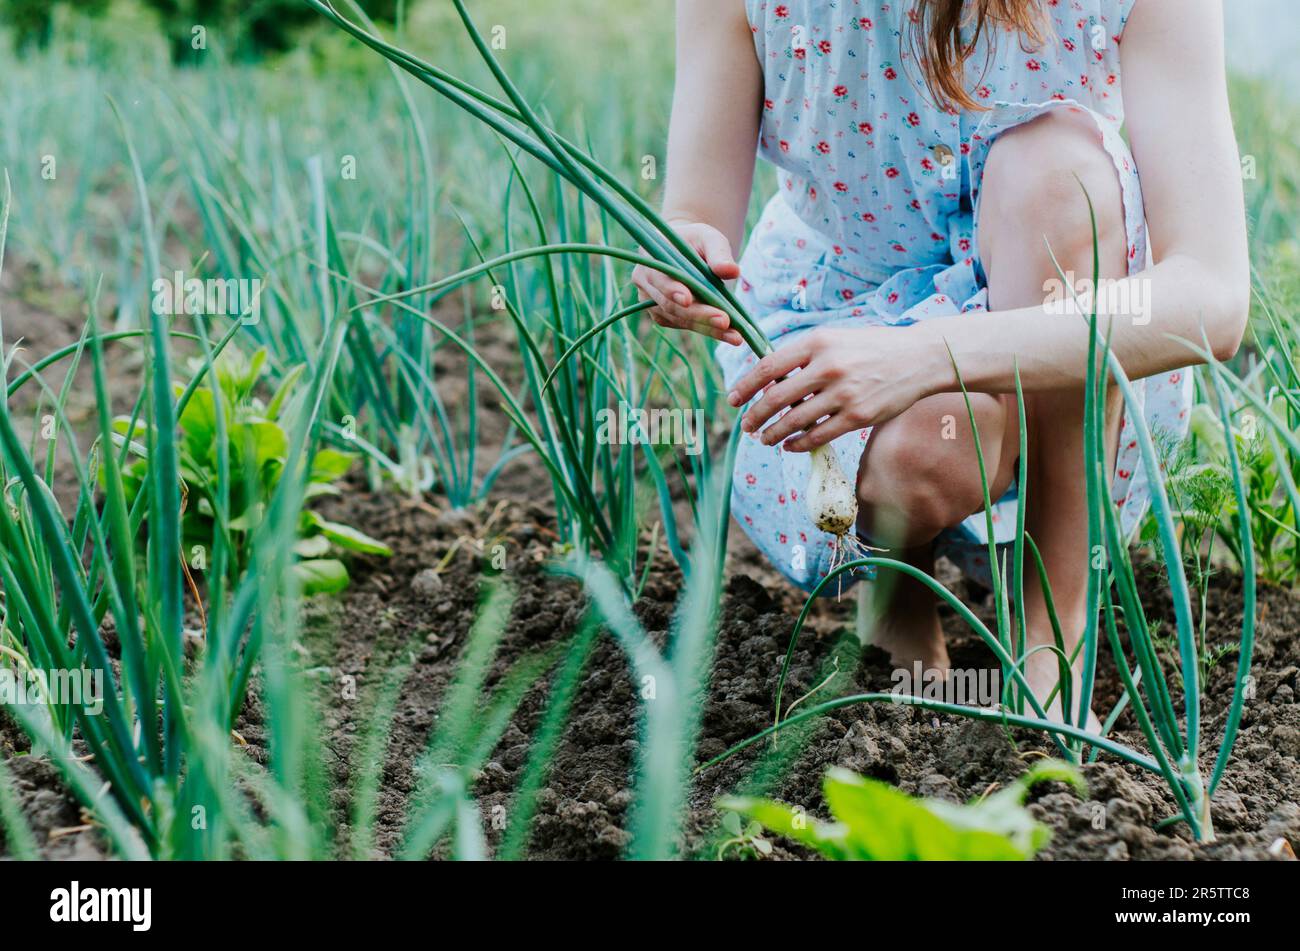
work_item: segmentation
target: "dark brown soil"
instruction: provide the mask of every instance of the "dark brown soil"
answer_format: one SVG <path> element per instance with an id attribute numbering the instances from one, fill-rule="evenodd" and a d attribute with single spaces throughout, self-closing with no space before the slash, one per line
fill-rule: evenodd
<path id="1" fill-rule="evenodd" d="M 424 505 L 360 493 L 345 504 L 349 516 L 396 547 L 392 561 L 356 571 L 354 586 L 337 606 L 337 670 L 364 681 L 379 674 L 368 666 L 378 649 L 415 640 L 419 652 L 400 701 L 386 766 L 379 848 L 390 849 L 401 827 L 415 762 L 475 611 L 479 563 L 465 544 L 441 573 L 443 584 L 431 598 L 411 590 L 415 574 L 439 563 L 454 540 L 462 535 L 508 546 L 507 577 L 519 595 L 494 673 L 498 678 L 516 658 L 574 632 L 582 606 L 573 584 L 549 577 L 543 564 L 550 547 L 543 508 L 535 503 L 510 502 L 484 530 L 485 513 L 437 513 Z M 1031 810 L 1056 833 L 1043 859 L 1265 858 L 1276 839 L 1300 840 L 1300 708 L 1295 705 L 1300 634 L 1300 597 L 1267 586 L 1261 591 L 1254 700 L 1248 703 L 1236 752 L 1214 801 L 1217 842 L 1197 846 L 1181 825 L 1159 833 L 1151 827 L 1176 810 L 1159 777 L 1110 759 L 1085 767 L 1091 795 L 1086 801 L 1055 785 L 1037 797 Z M 820 783 L 826 768 L 837 764 L 895 784 L 910 793 L 962 801 L 1010 781 L 1052 746 L 1034 734 L 893 705 L 861 705 L 838 710 L 805 734 L 781 744 L 791 762 L 765 785 L 766 793 L 821 813 Z M 546 858 L 616 858 L 626 843 L 629 774 L 637 743 L 636 706 L 631 677 L 619 647 L 605 637 L 588 665 L 576 708 L 541 798 L 530 855 Z M 779 667 L 800 602 L 795 593 L 764 569 L 737 531 L 699 753 L 704 761 L 769 725 Z M 795 655 L 788 697 L 798 697 L 824 678 L 826 661 L 839 641 L 842 671 L 817 696 L 890 690 L 892 666 L 882 652 L 868 647 L 854 667 L 851 612 L 848 600 L 823 604 L 821 623 L 803 639 Z M 541 686 L 530 694 L 476 786 L 484 813 L 509 806 L 546 695 Z M 718 816 L 713 803 L 745 782 L 761 744 L 701 774 L 692 792 L 686 848 L 707 855 Z M 636 611 L 647 630 L 660 641 L 667 630 L 681 578 L 663 554 Z M 1206 738 L 1220 736 L 1237 656 L 1231 652 L 1213 669 L 1203 709 Z M 1213 588 L 1211 630 L 1226 638 L 1239 629 L 1240 582 L 1224 579 Z M 335 705 L 328 715 L 338 780 L 343 781 L 357 724 L 348 705 Z M 956 667 L 993 666 L 993 656 L 951 616 L 945 619 Z M 1097 709 L 1108 709 L 1120 692 L 1117 677 L 1107 662 L 1100 672 Z M 1116 738 L 1140 749 L 1143 740 L 1126 714 Z M 1149 591 L 1146 601 L 1154 618 L 1167 611 L 1166 599 Z M 803 856 L 778 845 L 777 857 Z"/>

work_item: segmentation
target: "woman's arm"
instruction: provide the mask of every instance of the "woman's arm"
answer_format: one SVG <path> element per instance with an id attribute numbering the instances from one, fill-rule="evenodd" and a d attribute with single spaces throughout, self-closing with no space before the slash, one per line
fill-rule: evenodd
<path id="1" fill-rule="evenodd" d="M 1114 321 L 1111 345 L 1130 377 L 1149 376 L 1200 361 L 1176 337 L 1201 345 L 1203 331 L 1215 356 L 1226 359 L 1237 350 L 1245 328 L 1249 306 L 1250 280 L 1240 166 L 1227 98 L 1221 0 L 1138 0 L 1124 36 L 1123 55 L 1125 101 L 1131 145 L 1140 170 L 1155 265 L 1130 279 L 1145 282 L 1143 300 L 1150 301 L 1150 322 Z M 987 392 L 1015 392 L 1015 357 L 1026 391 L 1082 387 L 1087 373 L 1088 335 L 1085 319 L 1063 320 L 1046 305 L 932 320 L 872 337 L 869 356 L 828 334 L 814 334 L 773 355 L 740 383 L 731 401 L 741 406 L 767 384 L 801 367 L 818 370 L 806 379 L 888 380 L 888 386 L 859 387 L 851 407 L 846 386 L 836 408 L 844 421 L 831 420 L 788 446 L 803 451 L 853 429 L 886 421 L 925 396 L 958 389 L 948 352 L 950 347 L 969 389 Z M 751 431 L 804 395 L 784 383 L 750 409 L 745 422 Z"/>
<path id="2" fill-rule="evenodd" d="M 740 274 L 732 252 L 741 243 L 754 174 L 755 153 L 762 102 L 762 76 L 742 0 L 678 0 L 676 31 L 676 79 L 669 138 L 663 216 L 697 249 L 718 276 L 730 281 Z M 659 304 L 651 313 L 661 325 L 700 331 L 738 345 L 741 339 L 720 310 L 695 303 L 687 288 L 656 271 L 638 267 L 633 278 L 640 290 Z"/>
<path id="3" fill-rule="evenodd" d="M 1151 308 L 1150 323 L 1116 320 L 1111 343 L 1127 373 L 1136 379 L 1201 361 L 1173 336 L 1203 346 L 1203 332 L 1218 359 L 1227 359 L 1237 350 L 1246 326 L 1250 295 L 1250 275 L 1240 161 L 1229 109 L 1223 47 L 1223 12 L 1220 0 L 1138 0 L 1124 35 L 1122 58 L 1128 135 L 1140 175 L 1155 265 L 1128 280 L 1143 281 Z M 968 384 L 989 391 L 1015 391 L 1009 355 L 994 360 L 989 341 L 1017 340 L 1023 367 L 1035 368 L 1025 388 L 1057 388 L 1062 383 L 1082 385 L 1086 368 L 1087 338 L 1082 319 L 1069 333 L 1060 320 L 1046 321 L 1038 308 L 997 313 L 965 326 L 960 318 L 935 322 L 931 332 L 948 341 Z M 941 387 L 957 384 L 950 367 L 941 373 Z"/>

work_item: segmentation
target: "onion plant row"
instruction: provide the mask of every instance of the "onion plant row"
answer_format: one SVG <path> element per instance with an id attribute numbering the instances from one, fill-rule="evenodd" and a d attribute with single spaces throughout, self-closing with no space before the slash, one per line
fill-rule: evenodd
<path id="1" fill-rule="evenodd" d="M 140 334 L 101 334 L 93 296 L 89 323 L 79 344 L 21 372 L 16 350 L 5 354 L 6 399 L 0 407 L 0 463 L 8 491 L 0 510 L 0 572 L 6 654 L 20 673 L 91 675 L 93 690 L 6 704 L 6 709 L 33 739 L 36 751 L 50 757 L 124 857 L 221 857 L 246 835 L 242 850 L 290 854 L 306 846 L 299 834 L 314 805 L 300 795 L 306 718 L 293 713 L 297 700 L 288 665 L 294 591 L 289 563 L 308 472 L 291 464 L 252 534 L 251 565 L 228 585 L 226 568 L 234 559 L 227 529 L 214 531 L 204 610 L 196 601 L 179 543 L 182 504 L 175 422 L 201 387 L 222 407 L 212 363 L 241 329 L 237 321 L 214 340 L 201 319 L 190 333 L 179 333 L 156 311 Z M 253 831 L 252 804 L 233 793 L 238 762 L 231 752 L 231 728 L 245 700 L 254 663 L 260 663 L 273 732 L 274 781 L 265 787 L 264 813 L 278 838 L 274 847 Z M 144 385 L 123 428 L 112 420 L 105 343 L 133 338 L 146 348 Z M 22 440 L 9 404 L 22 388 L 35 389 L 55 422 L 40 464 Z M 88 361 L 98 410 L 91 445 L 83 449 L 65 411 L 73 379 Z M 316 430 L 324 377 L 315 377 L 298 392 L 289 460 L 306 460 Z M 213 519 L 228 529 L 230 486 L 251 474 L 235 471 L 221 435 Z M 183 388 L 173 385 L 172 349 L 175 338 L 184 336 L 200 353 L 202 368 Z M 149 268 L 158 274 L 158 254 L 143 177 L 128 136 Z M 51 490 L 56 462 L 69 466 L 76 480 L 71 512 Z M 148 477 L 132 497 L 124 487 L 123 470 L 131 452 L 148 459 Z M 328 368 L 340 345 L 337 332 L 323 342 L 322 364 Z M 185 633 L 201 644 L 201 663 L 186 664 Z M 65 380 L 56 390 L 47 379 L 62 368 Z M 197 612 L 203 620 L 198 628 L 185 622 Z"/>
<path id="2" fill-rule="evenodd" d="M 769 340 L 697 253 L 644 200 L 582 148 L 550 129 L 501 67 L 460 0 L 452 2 L 476 50 L 507 98 L 495 97 L 390 44 L 319 0 L 306 0 L 336 24 L 485 124 L 509 145 L 540 163 L 600 212 L 599 243 L 582 232 L 550 236 L 525 177 L 518 175 L 537 229 L 535 246 L 511 251 L 429 284 L 372 299 L 360 305 L 367 310 L 441 292 L 531 258 L 539 259 L 545 275 L 551 320 L 546 328 L 567 357 L 579 355 L 588 363 L 615 348 L 601 345 L 606 330 L 627 340 L 624 321 L 650 304 L 619 305 L 611 265 L 615 262 L 643 264 L 676 277 L 701 300 L 725 311 L 750 349 L 760 358 L 773 350 Z M 593 416 L 611 395 L 600 380 L 580 380 L 581 363 L 566 359 L 546 376 L 546 386 L 533 392 L 534 401 L 562 401 L 540 432 L 523 434 L 537 447 L 548 441 L 542 457 L 555 483 L 561 523 L 576 522 L 574 540 L 599 549 L 626 576 L 628 556 L 611 548 L 614 520 L 604 509 L 611 501 L 626 512 L 626 492 L 597 498 L 582 475 L 597 469 L 596 454 L 588 446 L 593 432 Z M 849 543 L 856 514 L 856 497 L 833 452 L 824 447 L 813 452 L 812 478 L 804 495 L 815 523 Z M 603 286 L 603 311 L 578 324 L 572 307 L 563 305 L 552 258 L 564 258 L 565 296 L 592 283 L 571 275 L 598 273 Z M 685 571 L 690 566 L 677 548 L 663 480 L 651 452 L 645 456 L 661 496 L 668 539 Z M 522 347 L 529 380 L 537 372 L 530 364 L 542 352 L 537 337 L 523 330 L 527 325 L 511 303 L 506 305 L 516 323 L 528 337 Z M 612 225 L 639 244 L 636 252 L 614 245 L 607 234 Z M 630 378 L 627 385 L 612 393 L 620 403 L 640 404 L 637 388 Z M 597 375 L 612 383 L 609 373 L 596 363 Z M 364 13 L 353 3 L 354 13 L 364 22 Z M 569 261 L 576 256 L 585 260 L 580 266 Z M 509 157 L 517 176 L 520 165 Z M 508 214 L 506 240 L 511 239 Z"/>
<path id="3" fill-rule="evenodd" d="M 217 360 L 248 328 L 235 320 L 214 339 L 205 318 L 183 331 L 153 313 L 151 325 L 139 331 L 100 332 L 94 297 L 83 338 L 27 367 L 12 350 L 4 359 L 5 398 L 0 404 L 0 473 L 8 490 L 0 514 L 0 662 L 19 673 L 88 672 L 99 689 L 70 696 L 29 697 L 3 706 L 32 741 L 31 754 L 50 760 L 123 858 L 366 858 L 374 855 L 379 789 L 394 709 L 410 669 L 393 663 L 363 706 L 368 725 L 352 779 L 349 838 L 335 836 L 317 724 L 321 688 L 299 658 L 301 588 L 293 551 L 332 380 L 340 365 L 352 316 L 346 285 L 319 266 L 322 338 L 280 419 L 290 421 L 288 464 L 244 551 L 231 550 L 232 492 L 242 479 L 261 476 L 236 469 L 226 436 L 218 431 L 212 518 L 217 526 L 205 571 L 190 573 L 182 559 L 181 457 L 176 424 L 199 393 L 214 403 L 214 428 L 226 425 Z M 505 630 L 512 600 L 508 583 L 491 581 L 422 756 L 397 855 L 411 860 L 442 853 L 467 860 L 487 856 L 484 823 L 472 792 L 474 779 L 499 742 L 524 694 L 556 667 L 550 699 L 512 808 L 502 854 L 525 854 L 540 790 L 599 627 L 593 614 L 570 642 L 522 658 L 490 693 L 485 679 Z M 669 700 L 707 668 L 711 629 L 697 609 L 718 602 L 722 562 L 717 554 L 696 572 L 676 674 L 663 679 L 659 711 L 675 719 L 685 707 Z M 690 759 L 676 758 L 672 782 L 647 767 L 653 786 L 639 795 L 647 844 L 666 840 L 656 831 L 676 823 Z M 151 355 L 143 387 L 124 420 L 112 418 L 107 348 L 139 344 Z M 0 764 L 0 827 L 10 853 L 29 858 L 39 853 L 6 767 Z M 270 759 L 264 771 L 240 750 L 239 716 L 252 690 L 262 698 Z M 89 364 L 98 411 L 89 448 L 82 447 L 66 408 L 78 374 Z M 31 391 L 57 422 L 43 451 L 25 442 L 12 406 Z M 694 559 L 721 548 L 726 517 L 724 484 L 708 493 L 709 530 L 698 529 Z M 185 386 L 173 385 L 172 352 L 178 342 L 199 353 L 199 369 Z M 132 455 L 148 460 L 147 477 L 132 495 L 124 484 L 124 469 Z M 77 490 L 70 502 L 51 491 L 57 465 L 71 466 Z M 147 190 L 137 181 L 142 228 L 157 273 Z M 330 214 L 319 191 L 317 254 L 326 257 Z M 623 579 L 601 568 L 613 598 L 629 598 Z M 636 524 L 619 523 L 630 551 L 636 548 Z M 9 208 L 7 189 L 0 210 L 0 252 Z M 697 719 L 680 725 L 670 735 L 694 736 Z M 660 761 L 679 747 L 652 745 Z"/>

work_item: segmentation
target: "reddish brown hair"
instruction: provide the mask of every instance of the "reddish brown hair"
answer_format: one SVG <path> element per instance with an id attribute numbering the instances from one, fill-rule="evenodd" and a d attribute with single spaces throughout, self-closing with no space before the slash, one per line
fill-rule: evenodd
<path id="1" fill-rule="evenodd" d="M 983 108 L 972 96 L 965 83 L 965 65 L 986 35 L 999 30 L 1016 31 L 1021 45 L 1039 46 L 1045 41 L 1046 31 L 1041 0 L 915 0 L 910 45 L 921 67 L 925 85 L 938 106 L 956 109 L 979 109 Z M 970 44 L 963 44 L 962 33 L 966 29 Z M 993 45 L 991 41 L 986 48 L 991 55 Z"/>

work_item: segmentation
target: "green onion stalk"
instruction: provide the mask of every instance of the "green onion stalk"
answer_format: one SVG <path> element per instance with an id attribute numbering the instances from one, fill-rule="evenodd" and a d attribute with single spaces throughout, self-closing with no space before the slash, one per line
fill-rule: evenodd
<path id="1" fill-rule="evenodd" d="M 773 352 L 773 345 L 723 281 L 714 274 L 696 251 L 640 197 L 593 157 L 545 125 L 497 61 L 461 0 L 452 0 L 472 42 L 509 101 L 498 98 L 397 47 L 340 14 L 328 0 L 304 0 L 327 19 L 459 107 L 553 171 L 598 206 L 639 244 L 641 252 L 631 252 L 606 245 L 575 242 L 556 243 L 509 252 L 441 280 L 368 300 L 368 306 L 444 291 L 507 264 L 530 258 L 572 254 L 613 258 L 657 270 L 682 283 L 701 301 L 724 312 L 751 351 L 760 359 Z M 847 552 L 856 546 L 857 498 L 855 488 L 829 444 L 810 452 L 810 480 L 804 496 L 814 524 L 839 539 L 838 551 Z M 592 336 L 626 316 L 643 311 L 647 305 L 624 309 L 593 329 Z M 366 16 L 353 2 L 349 4 L 360 19 Z M 588 336 L 569 349 L 568 357 Z"/>

